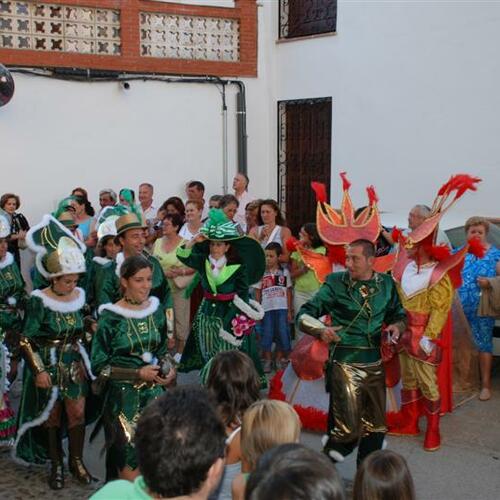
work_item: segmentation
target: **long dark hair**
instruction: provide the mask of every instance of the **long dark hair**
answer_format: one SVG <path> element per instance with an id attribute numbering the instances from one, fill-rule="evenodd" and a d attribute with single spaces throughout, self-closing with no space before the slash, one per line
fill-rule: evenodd
<path id="1" fill-rule="evenodd" d="M 213 359 L 207 382 L 207 387 L 215 401 L 220 416 L 226 426 L 239 422 L 243 414 L 249 406 L 260 398 L 260 385 L 259 376 L 252 361 L 245 353 L 235 350 L 219 352 Z"/>
<path id="2" fill-rule="evenodd" d="M 311 242 L 311 247 L 315 249 L 323 245 L 323 241 L 321 239 L 317 230 L 317 227 L 315 223 L 307 223 L 302 226 L 302 228 L 307 235 L 308 235 Z"/>
<path id="3" fill-rule="evenodd" d="M 353 500 L 382 500 L 386 499 L 413 500 L 416 498 L 413 480 L 407 464 L 404 458 L 397 453 L 390 450 L 379 450 L 372 453 L 366 457 L 358 469 L 355 479 L 353 491 Z"/>
<path id="4" fill-rule="evenodd" d="M 275 200 L 271 199 L 265 199 L 260 202 L 257 217 L 257 219 L 259 226 L 263 225 L 264 223 L 261 216 L 261 209 L 263 205 L 267 205 L 271 207 L 275 211 L 276 215 L 276 225 L 285 226 L 286 222 L 284 217 L 278 204 Z"/>
<path id="5" fill-rule="evenodd" d="M 174 206 L 178 213 L 179 213 L 183 220 L 185 219 L 185 207 L 183 202 L 182 199 L 176 196 L 173 196 L 164 201 L 160 208 L 160 210 L 162 210 L 166 211 L 168 205 L 170 205 Z"/>
<path id="6" fill-rule="evenodd" d="M 92 217 L 95 215 L 95 211 L 90 202 L 88 198 L 88 194 L 86 190 L 85 189 L 80 187 L 73 188 L 72 195 L 80 205 L 83 204 L 85 205 L 85 210 L 86 214 Z M 80 195 L 74 194 L 76 193 L 74 192 L 78 192 L 83 193 Z"/>

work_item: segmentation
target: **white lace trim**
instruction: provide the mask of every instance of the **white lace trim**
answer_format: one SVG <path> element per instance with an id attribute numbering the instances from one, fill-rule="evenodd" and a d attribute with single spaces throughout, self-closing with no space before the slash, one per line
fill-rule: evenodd
<path id="1" fill-rule="evenodd" d="M 244 338 L 238 339 L 233 335 L 221 328 L 219 331 L 219 337 L 232 345 L 236 347 L 240 347 L 242 345 Z"/>
<path id="2" fill-rule="evenodd" d="M 48 419 L 53 408 L 59 396 L 59 388 L 57 385 L 51 387 L 51 395 L 47 405 L 38 417 L 28 422 L 25 422 L 18 430 L 11 454 L 14 461 L 23 465 L 32 465 L 17 456 L 17 447 L 22 436 L 30 429 L 41 425 Z M 55 366 L 57 361 L 55 349 L 53 346 L 50 350 L 50 361 L 52 366 Z"/>
<path id="3" fill-rule="evenodd" d="M 216 259 L 209 255 L 208 258 L 210 263 L 213 267 L 211 270 L 212 274 L 214 277 L 218 277 L 222 269 L 227 263 L 227 259 L 225 255 L 218 259 Z"/>
<path id="4" fill-rule="evenodd" d="M 45 307 L 53 311 L 57 312 L 66 313 L 75 312 L 83 308 L 86 300 L 85 291 L 79 287 L 75 287 L 79 295 L 74 300 L 65 302 L 66 301 L 57 300 L 48 296 L 40 290 L 34 290 L 31 292 L 31 296 L 35 296 L 41 299 Z"/>
<path id="5" fill-rule="evenodd" d="M 249 303 L 247 303 L 241 299 L 237 294 L 233 300 L 234 305 L 250 318 L 256 321 L 261 320 L 264 316 L 265 312 L 261 304 L 256 301 L 252 299 L 249 299 Z"/>
<path id="6" fill-rule="evenodd" d="M 116 255 L 115 260 L 116 264 L 115 271 L 117 277 L 120 278 L 120 273 L 121 267 L 125 259 L 123 252 L 120 252 Z"/>
<path id="7" fill-rule="evenodd" d="M 12 264 L 14 261 L 13 255 L 11 253 L 7 252 L 6 255 L 2 261 L 0 261 L 0 270 Z"/>
<path id="8" fill-rule="evenodd" d="M 95 256 L 92 260 L 96 263 L 102 266 L 112 262 L 112 260 L 108 258 L 104 257 Z"/>
<path id="9" fill-rule="evenodd" d="M 108 310 L 126 318 L 141 319 L 147 316 L 156 312 L 159 306 L 159 298 L 152 296 L 149 299 L 150 302 L 149 306 L 144 309 L 138 310 L 134 310 L 123 307 L 116 304 L 107 303 L 100 306 L 98 310 L 99 316 L 104 310 Z"/>

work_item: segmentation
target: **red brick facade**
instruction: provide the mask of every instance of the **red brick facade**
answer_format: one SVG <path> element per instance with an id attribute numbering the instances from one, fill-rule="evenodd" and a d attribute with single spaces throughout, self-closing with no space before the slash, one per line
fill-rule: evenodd
<path id="1" fill-rule="evenodd" d="M 121 56 L 111 56 L 30 50 L 0 48 L 0 63 L 10 66 L 59 67 L 70 67 L 133 72 L 142 72 L 168 74 L 201 75 L 252 77 L 257 76 L 257 6 L 255 0 L 235 0 L 235 8 L 229 8 L 167 3 L 143 0 L 47 0 L 51 4 L 57 4 L 114 9 L 120 10 L 121 38 Z M 141 57 L 139 12 L 146 12 L 235 19 L 239 21 L 239 61 L 234 62 L 160 58 L 156 57 Z"/>

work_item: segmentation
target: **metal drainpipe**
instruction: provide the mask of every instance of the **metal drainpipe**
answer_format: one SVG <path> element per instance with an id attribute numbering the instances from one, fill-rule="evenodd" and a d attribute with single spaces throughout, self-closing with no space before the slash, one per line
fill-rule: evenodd
<path id="1" fill-rule="evenodd" d="M 224 195 L 228 193 L 228 155 L 227 118 L 226 88 L 226 85 L 223 85 L 222 90 L 222 143 L 223 148 L 222 152 L 223 176 L 223 180 L 222 191 Z"/>
<path id="2" fill-rule="evenodd" d="M 236 109 L 237 119 L 237 125 L 238 157 L 238 172 L 242 172 L 246 175 L 248 174 L 247 153 L 247 139 L 246 116 L 246 91 L 244 83 L 240 81 L 233 81 L 229 83 L 233 83 L 239 87 L 239 91 L 236 97 L 237 111 Z"/>

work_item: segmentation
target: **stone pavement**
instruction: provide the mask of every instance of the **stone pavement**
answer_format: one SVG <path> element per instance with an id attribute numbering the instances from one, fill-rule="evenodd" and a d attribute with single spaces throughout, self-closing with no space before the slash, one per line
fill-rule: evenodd
<path id="1" fill-rule="evenodd" d="M 418 500 L 495 500 L 500 498 L 500 373 L 497 369 L 494 378 L 494 398 L 488 402 L 480 402 L 475 397 L 441 420 L 443 447 L 438 451 L 433 453 L 425 452 L 422 447 L 423 436 L 411 438 L 388 437 L 388 447 L 402 454 L 407 460 L 414 479 Z M 69 499 L 73 500 L 88 498 L 94 489 L 99 488 L 99 482 L 87 488 L 81 486 L 70 477 L 67 478 L 67 487 L 59 492 L 50 491 L 46 483 L 46 471 L 44 467 L 26 468 L 13 463 L 5 450 L 0 456 L 0 499 L 5 500 L 50 499 Z M 103 460 L 100 454 L 103 442 L 101 437 L 87 449 L 85 455 L 87 465 L 93 474 L 102 479 L 104 469 Z M 337 467 L 347 482 L 353 479 L 355 471 L 355 453 Z M 320 435 L 304 432 L 302 436 L 302 442 L 316 450 L 321 450 Z M 192 374 L 188 376 L 180 376 L 179 384 L 196 382 L 196 376 Z"/>

